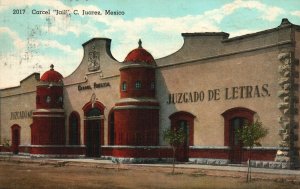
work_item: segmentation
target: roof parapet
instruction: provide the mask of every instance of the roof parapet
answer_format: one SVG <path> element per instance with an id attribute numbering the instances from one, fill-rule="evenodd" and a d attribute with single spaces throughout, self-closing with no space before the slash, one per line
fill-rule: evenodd
<path id="1" fill-rule="evenodd" d="M 91 39 L 81 45 L 85 48 L 84 49 L 95 46 L 97 46 L 98 49 L 103 53 L 105 53 L 114 60 L 116 60 L 113 56 L 111 52 L 111 39 L 107 38 L 93 38 Z"/>
<path id="2" fill-rule="evenodd" d="M 212 37 L 223 36 L 223 39 L 228 39 L 229 35 L 228 33 L 224 32 L 196 32 L 194 33 L 182 33 L 181 35 L 184 37 Z"/>
<path id="3" fill-rule="evenodd" d="M 284 27 L 293 25 L 287 18 L 283 18 L 280 25 L 277 27 Z"/>

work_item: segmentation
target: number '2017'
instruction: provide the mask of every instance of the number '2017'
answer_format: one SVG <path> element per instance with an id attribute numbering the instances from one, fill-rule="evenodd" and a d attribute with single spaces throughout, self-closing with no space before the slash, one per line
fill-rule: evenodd
<path id="1" fill-rule="evenodd" d="M 25 14 L 25 9 L 13 9 L 13 14 Z"/>

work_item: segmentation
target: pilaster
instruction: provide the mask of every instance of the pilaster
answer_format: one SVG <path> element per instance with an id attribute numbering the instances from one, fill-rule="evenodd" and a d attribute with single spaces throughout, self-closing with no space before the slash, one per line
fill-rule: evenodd
<path id="1" fill-rule="evenodd" d="M 295 118 L 298 114 L 297 104 L 298 102 L 298 84 L 294 81 L 300 76 L 297 70 L 298 65 L 298 61 L 295 57 L 293 52 L 283 52 L 278 55 L 278 59 L 280 63 L 279 68 L 278 66 L 279 78 L 278 82 L 280 89 L 278 92 L 278 97 L 280 98 L 280 102 L 278 104 L 278 108 L 282 113 L 278 120 L 278 121 L 281 126 L 279 130 L 279 135 L 281 136 L 281 140 L 279 146 L 282 147 L 282 150 L 278 150 L 276 155 L 275 162 L 282 162 L 286 168 L 290 169 L 294 169 L 299 159 L 295 145 L 295 141 L 299 139 L 296 131 L 298 128 L 298 123 Z"/>

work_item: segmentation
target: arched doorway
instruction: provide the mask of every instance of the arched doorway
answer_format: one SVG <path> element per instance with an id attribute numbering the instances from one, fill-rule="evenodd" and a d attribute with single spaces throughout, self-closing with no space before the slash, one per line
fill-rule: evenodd
<path id="1" fill-rule="evenodd" d="M 224 117 L 224 145 L 230 147 L 230 151 L 229 158 L 230 162 L 234 164 L 240 164 L 243 160 L 243 146 L 242 142 L 238 139 L 237 132 L 237 130 L 241 128 L 244 124 L 246 121 L 251 122 L 253 122 L 253 117 L 255 113 L 255 112 L 246 108 L 238 107 L 237 108 L 233 108 L 226 111 L 221 115 Z"/>
<path id="2" fill-rule="evenodd" d="M 101 155 L 101 147 L 104 143 L 104 123 L 103 118 L 104 108 L 105 108 L 102 103 L 96 101 L 96 102 L 92 104 L 91 102 L 87 103 L 83 108 L 85 117 L 84 120 L 84 140 L 86 147 L 86 156 L 89 157 L 100 157 Z"/>
<path id="3" fill-rule="evenodd" d="M 20 137 L 20 131 L 21 127 L 19 125 L 15 124 L 16 125 L 11 126 L 12 140 L 11 139 L 12 143 L 12 150 L 13 154 L 17 154 L 19 153 Z"/>
<path id="4" fill-rule="evenodd" d="M 179 112 L 173 113 L 173 114 L 169 116 L 169 118 L 171 121 L 171 129 L 178 129 L 183 128 L 186 137 L 182 146 L 177 150 L 176 159 L 177 161 L 184 162 L 188 161 L 189 155 L 189 146 L 195 145 L 194 144 L 194 120 L 195 116 L 192 114 L 187 112 L 181 111 Z"/>

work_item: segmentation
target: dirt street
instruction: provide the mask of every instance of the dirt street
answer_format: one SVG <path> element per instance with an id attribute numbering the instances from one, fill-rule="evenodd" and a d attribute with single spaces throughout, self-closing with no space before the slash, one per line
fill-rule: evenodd
<path id="1" fill-rule="evenodd" d="M 170 174 L 171 170 L 170 168 L 121 165 L 118 169 L 118 166 L 113 164 L 109 165 L 102 165 L 78 163 L 56 163 L 52 164 L 46 163 L 38 163 L 13 161 L 0 161 L 0 189 L 16 189 L 20 188 L 29 189 L 36 188 L 40 189 L 45 188 L 79 189 L 86 188 L 91 189 L 95 188 L 118 189 L 127 189 L 131 188 L 135 189 L 145 189 L 149 188 L 153 189 L 160 188 L 158 189 L 195 188 L 203 188 L 207 189 L 220 188 L 236 189 L 235 188 L 255 189 L 259 188 L 292 189 L 300 188 L 298 180 L 294 181 L 288 181 L 289 178 L 268 177 L 257 179 L 261 176 L 254 174 L 254 181 L 250 184 L 245 182 L 245 173 L 227 173 L 215 171 L 209 171 L 194 169 L 176 169 L 177 174 L 174 175 Z"/>

